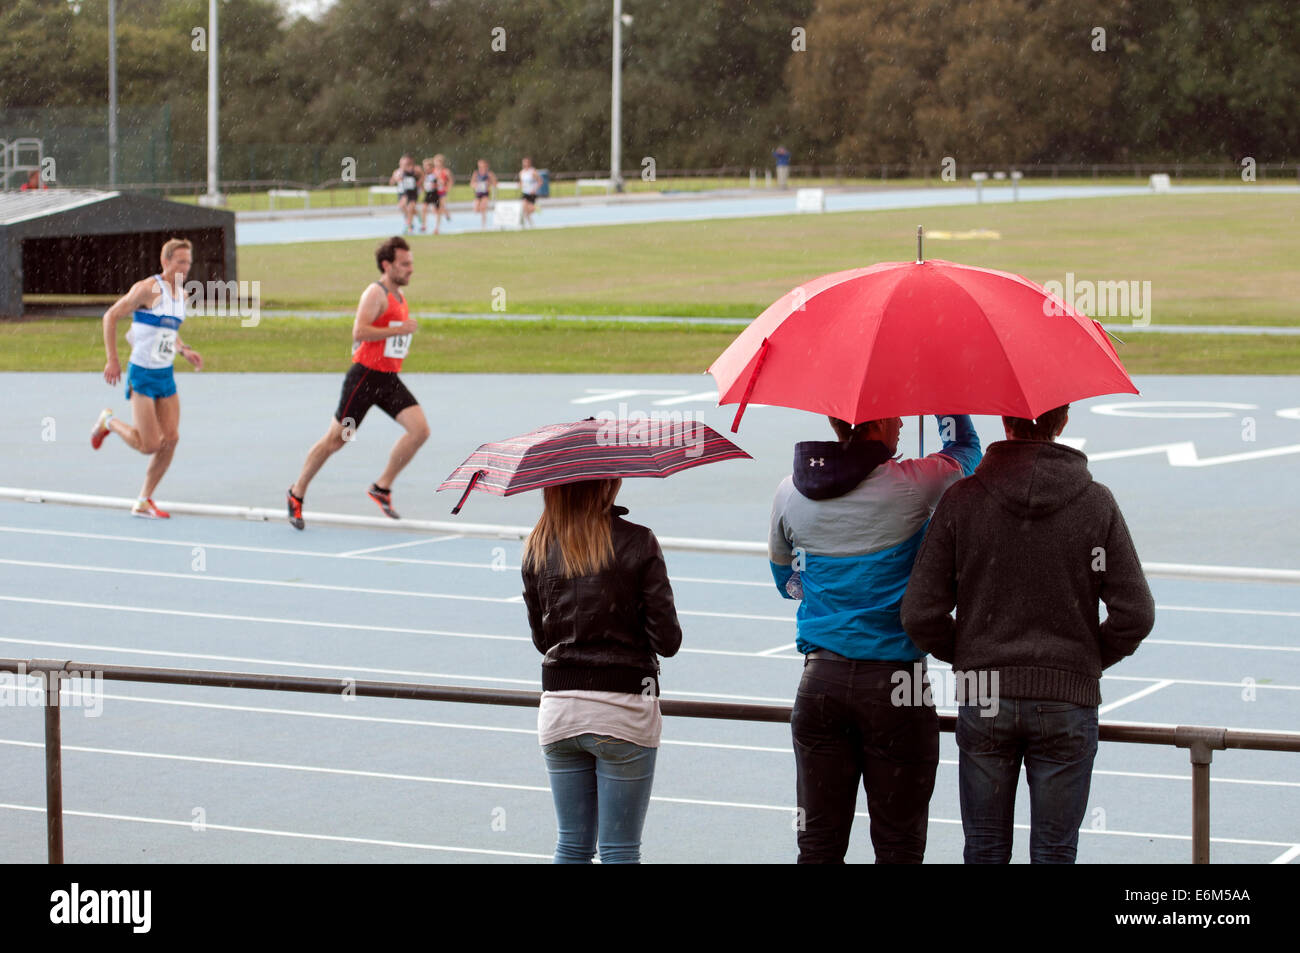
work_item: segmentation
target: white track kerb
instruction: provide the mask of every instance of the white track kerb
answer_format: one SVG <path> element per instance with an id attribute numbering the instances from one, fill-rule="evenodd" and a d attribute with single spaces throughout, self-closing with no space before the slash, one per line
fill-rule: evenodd
<path id="1" fill-rule="evenodd" d="M 310 511 L 312 523 L 405 531 L 454 533 L 472 537 L 523 540 L 533 527 L 461 522 L 406 519 L 396 522 L 388 518 Z M 1142 568 L 1148 575 L 1169 578 L 1246 582 L 1300 583 L 1300 570 L 1155 562 L 1142 562 Z M 0 498 L 36 503 L 56 503 L 128 510 L 134 499 L 9 487 L 0 487 Z M 254 521 L 286 521 L 286 514 L 281 508 L 273 508 L 160 501 L 169 512 L 188 515 L 233 517 Z M 658 540 L 663 549 L 690 552 L 767 555 L 766 543 L 660 536 Z"/>

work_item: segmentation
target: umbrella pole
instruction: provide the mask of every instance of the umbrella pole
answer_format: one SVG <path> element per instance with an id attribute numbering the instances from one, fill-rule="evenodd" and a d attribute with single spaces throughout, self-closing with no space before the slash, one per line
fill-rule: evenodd
<path id="1" fill-rule="evenodd" d="M 917 225 L 917 253 L 916 264 L 920 264 L 924 263 L 923 254 L 923 226 Z M 918 415 L 918 458 L 924 458 L 924 445 L 923 416 Z"/>

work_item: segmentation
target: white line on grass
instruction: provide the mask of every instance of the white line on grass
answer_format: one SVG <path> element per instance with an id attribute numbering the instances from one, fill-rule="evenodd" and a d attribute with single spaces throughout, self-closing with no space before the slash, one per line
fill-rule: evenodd
<path id="1" fill-rule="evenodd" d="M 439 845 L 281 830 L 224 825 L 205 821 L 202 829 L 266 836 L 270 836 L 421 850 L 512 857 L 530 859 L 551 860 L 553 855 L 458 847 Z M 194 829 L 194 821 L 168 819 L 72 810 L 65 807 L 62 813 L 66 816 L 181 827 Z M 30 812 L 44 814 L 46 808 L 37 806 L 0 803 L 0 809 Z"/>
<path id="2" fill-rule="evenodd" d="M 417 775 L 273 762 L 263 762 L 64 745 L 64 751 L 207 764 L 258 769 L 371 778 L 427 784 L 484 788 L 550 794 L 550 786 L 530 785 Z M 654 802 L 701 806 L 795 813 L 793 806 L 750 802 L 652 795 L 650 800 Z M 1116 836 L 1127 836 L 1190 841 L 1192 835 L 1184 835 L 1081 828 L 1080 833 Z M 1291 843 L 1250 839 L 1212 837 L 1211 842 L 1260 846 L 1291 847 Z M 929 822 L 956 825 L 962 822 L 958 819 L 929 817 Z M 41 748 L 42 742 L 4 742 L 22 747 Z M 855 817 L 868 817 L 867 812 L 855 812 Z M 171 823 L 192 825 L 193 821 L 176 821 Z M 1029 829 L 1029 825 L 1015 825 L 1022 829 Z M 65 810 L 66 815 L 78 813 Z"/>
<path id="3" fill-rule="evenodd" d="M 1098 709 L 1099 716 L 1107 713 L 1124 705 L 1154 693 L 1172 684 L 1172 680 L 1165 679 L 1103 706 Z"/>
<path id="4" fill-rule="evenodd" d="M 368 548 L 349 551 L 336 554 L 340 558 L 344 558 L 401 548 L 405 548 L 419 545 L 465 538 L 458 534 L 444 536 Z"/>

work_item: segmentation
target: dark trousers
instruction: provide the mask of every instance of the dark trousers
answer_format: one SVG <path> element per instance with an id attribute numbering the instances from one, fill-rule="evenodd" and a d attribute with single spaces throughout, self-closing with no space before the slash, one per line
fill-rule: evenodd
<path id="1" fill-rule="evenodd" d="M 854 815 L 859 780 L 866 791 L 871 837 L 877 863 L 922 863 L 926 841 L 929 805 L 938 762 L 938 717 L 933 704 L 916 704 L 923 692 L 899 691 L 898 672 L 914 677 L 913 663 L 807 660 L 792 712 L 792 728 L 797 774 L 799 863 L 843 863 Z"/>

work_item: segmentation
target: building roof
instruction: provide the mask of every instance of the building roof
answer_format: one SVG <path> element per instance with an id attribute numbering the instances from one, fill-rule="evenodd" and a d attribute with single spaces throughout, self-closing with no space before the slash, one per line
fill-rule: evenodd
<path id="1" fill-rule="evenodd" d="M 52 189 L 20 191 L 16 190 L 0 191 L 0 226 L 14 224 L 31 219 L 62 212 L 114 198 L 122 194 L 115 191 L 100 191 L 80 189 L 61 189 Z"/>

